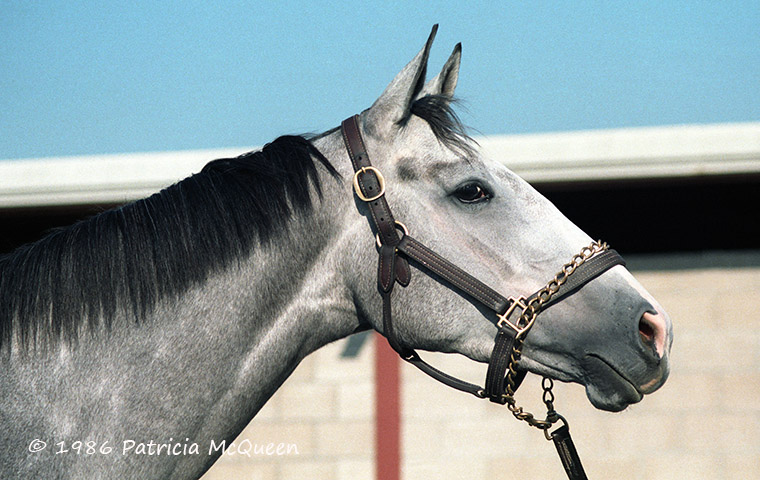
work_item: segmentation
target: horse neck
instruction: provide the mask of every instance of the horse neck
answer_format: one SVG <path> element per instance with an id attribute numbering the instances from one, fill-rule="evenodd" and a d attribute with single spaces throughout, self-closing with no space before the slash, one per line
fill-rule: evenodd
<path id="1" fill-rule="evenodd" d="M 171 368 L 186 372 L 190 370 L 207 377 L 203 381 L 224 385 L 219 402 L 234 402 L 222 410 L 247 422 L 266 402 L 306 355 L 326 344 L 350 334 L 358 328 L 358 321 L 351 295 L 347 290 L 338 266 L 342 263 L 340 249 L 334 240 L 340 233 L 340 216 L 332 213 L 336 208 L 328 193 L 321 201 L 317 201 L 312 212 L 291 220 L 285 233 L 266 245 L 256 249 L 244 260 L 229 267 L 186 295 L 154 313 L 156 330 L 164 330 L 169 338 L 185 338 L 170 355 L 176 360 Z"/>
<path id="2" fill-rule="evenodd" d="M 171 433 L 177 438 L 191 438 L 201 444 L 224 439 L 233 440 L 288 377 L 306 355 L 326 344 L 353 333 L 359 326 L 352 295 L 346 287 L 340 266 L 346 264 L 339 239 L 342 226 L 341 211 L 348 211 L 349 202 L 341 199 L 342 191 L 332 194 L 327 190 L 322 201 L 317 201 L 311 213 L 291 220 L 286 234 L 264 247 L 254 250 L 247 259 L 210 278 L 206 284 L 185 295 L 181 301 L 155 313 L 165 320 L 155 322 L 155 330 L 165 337 L 149 348 L 163 349 L 165 372 L 149 372 L 162 383 L 165 378 L 171 384 L 180 383 L 179 391 L 151 391 L 151 395 L 159 397 L 168 395 L 183 404 L 173 406 L 177 411 L 198 412 L 204 420 L 201 425 L 177 425 Z"/>
<path id="3" fill-rule="evenodd" d="M 22 425 L 32 424 L 42 432 L 64 429 L 74 437 L 86 437 L 93 427 L 118 439 L 134 438 L 136 432 L 146 439 L 187 438 L 202 444 L 234 439 L 307 354 L 328 343 L 353 333 L 359 326 L 352 297 L 342 276 L 346 262 L 340 243 L 345 214 L 353 206 L 344 191 L 331 185 L 308 211 L 295 213 L 281 234 L 256 247 L 244 257 L 211 274 L 205 281 L 175 296 L 163 298 L 137 324 L 128 316 L 114 318 L 109 327 L 98 323 L 92 333 L 80 335 L 73 346 L 64 340 L 45 350 L 7 358 L 0 376 L 0 404 L 24 398 Z M 180 463 L 171 468 L 196 472 L 206 468 L 192 455 L 170 461 Z M 25 432 L 10 427 L 5 436 L 10 439 Z M 323 185 L 336 181 L 324 172 Z"/>

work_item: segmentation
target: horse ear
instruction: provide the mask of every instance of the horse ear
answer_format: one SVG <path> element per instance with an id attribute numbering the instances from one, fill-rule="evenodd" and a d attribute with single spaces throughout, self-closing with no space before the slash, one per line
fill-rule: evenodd
<path id="1" fill-rule="evenodd" d="M 453 98 L 454 92 L 457 85 L 462 49 L 460 42 L 455 47 L 452 53 L 439 74 L 429 82 L 425 86 L 418 96 L 435 95 L 443 96 L 450 99 Z"/>
<path id="2" fill-rule="evenodd" d="M 397 75 L 368 111 L 367 122 L 382 130 L 404 122 L 409 116 L 412 103 L 422 90 L 425 83 L 425 77 L 430 50 L 438 28 L 437 23 L 433 27 L 425 46 Z"/>

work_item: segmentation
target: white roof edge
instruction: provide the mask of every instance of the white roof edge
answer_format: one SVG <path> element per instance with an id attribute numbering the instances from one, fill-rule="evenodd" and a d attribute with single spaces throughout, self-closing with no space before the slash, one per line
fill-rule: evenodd
<path id="1" fill-rule="evenodd" d="M 95 204 L 119 204 L 145 197 L 188 176 L 201 170 L 212 159 L 234 157 L 253 149 L 251 148 L 230 148 L 225 149 L 115 154 L 9 160 L 0 161 L 0 208 L 56 206 Z"/>
<path id="2" fill-rule="evenodd" d="M 528 181 L 541 183 L 686 177 L 734 174 L 760 173 L 760 122 L 704 125 L 669 126 L 506 136 L 492 136 L 478 139 L 487 155 L 502 162 Z"/>
<path id="3" fill-rule="evenodd" d="M 487 156 L 503 163 L 528 181 L 541 183 L 662 178 L 760 173 L 760 122 L 702 125 L 689 125 L 480 137 L 476 139 Z M 223 149 L 123 154 L 8 160 L 0 160 L 0 208 L 58 206 L 100 203 L 122 203 L 147 196 L 201 169 L 207 162 L 216 158 L 233 157 L 253 149 L 249 147 Z"/>

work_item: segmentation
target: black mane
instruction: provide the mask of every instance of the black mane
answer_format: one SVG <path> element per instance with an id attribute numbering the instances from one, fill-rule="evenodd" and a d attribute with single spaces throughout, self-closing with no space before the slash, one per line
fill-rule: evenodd
<path id="1" fill-rule="evenodd" d="M 9 345 L 15 330 L 25 346 L 38 341 L 75 340 L 86 318 L 92 328 L 99 317 L 109 326 L 117 311 L 130 312 L 138 322 L 163 296 L 178 294 L 249 252 L 256 244 L 266 243 L 285 226 L 294 213 L 311 208 L 310 185 L 322 196 L 316 162 L 322 164 L 334 178 L 339 178 L 337 171 L 308 139 L 298 136 L 283 136 L 266 145 L 262 150 L 208 163 L 202 171 L 149 197 L 103 213 L 52 233 L 40 240 L 0 257 L 0 346 Z"/>
<path id="2" fill-rule="evenodd" d="M 477 143 L 466 133 L 466 129 L 452 107 L 457 101 L 447 96 L 439 95 L 427 95 L 414 101 L 411 106 L 411 113 L 425 120 L 430 126 L 436 138 L 450 149 L 460 154 L 463 158 L 468 159 L 475 155 L 473 146 Z"/>
<path id="3" fill-rule="evenodd" d="M 299 136 L 282 136 L 261 149 L 233 158 L 213 160 L 199 172 L 151 196 L 55 231 L 40 240 L 0 257 L 0 347 L 9 345 L 15 331 L 24 347 L 40 341 L 50 343 L 62 339 L 75 341 L 82 327 L 95 328 L 100 318 L 109 327 L 117 311 L 125 312 L 139 322 L 161 298 L 180 293 L 242 257 L 258 244 L 265 244 L 284 228 L 293 214 L 311 209 L 310 184 L 321 197 L 317 161 L 335 178 L 340 175 L 309 139 Z M 416 100 L 411 107 L 411 113 L 427 121 L 440 142 L 469 159 L 473 142 L 452 108 L 452 99 L 443 96 L 429 95 Z"/>

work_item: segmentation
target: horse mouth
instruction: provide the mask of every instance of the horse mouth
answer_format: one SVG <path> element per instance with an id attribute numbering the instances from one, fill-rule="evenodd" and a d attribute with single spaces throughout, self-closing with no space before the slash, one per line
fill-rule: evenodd
<path id="1" fill-rule="evenodd" d="M 600 356 L 593 354 L 587 354 L 583 362 L 586 377 L 584 382 L 588 399 L 596 408 L 607 411 L 616 412 L 622 411 L 630 405 L 641 401 L 644 395 L 628 378 L 610 363 Z"/>

